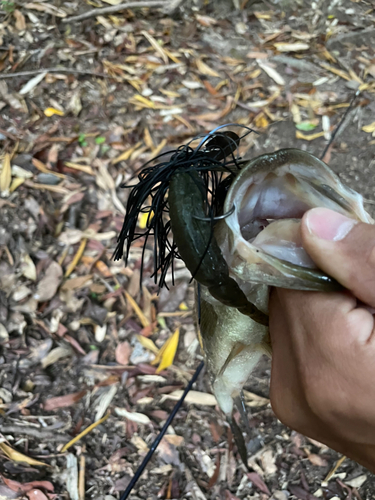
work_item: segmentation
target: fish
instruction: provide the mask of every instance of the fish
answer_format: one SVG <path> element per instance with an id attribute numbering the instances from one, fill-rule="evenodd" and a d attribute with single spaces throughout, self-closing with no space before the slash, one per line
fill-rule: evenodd
<path id="1" fill-rule="evenodd" d="M 362 196 L 341 182 L 340 178 L 321 160 L 306 151 L 290 148 L 268 153 L 249 160 L 240 159 L 238 152 L 240 141 L 253 130 L 246 128 L 242 136 L 222 126 L 200 138 L 198 146 L 194 147 L 189 143 L 168 154 L 158 162 L 146 165 L 138 175 L 138 183 L 131 187 L 123 228 L 119 236 L 115 258 L 128 257 L 131 244 L 135 239 L 144 236 L 144 249 L 152 236 L 154 268 L 153 277 L 160 287 L 164 285 L 168 269 L 173 268 L 174 259 L 183 259 L 195 282 L 196 314 L 196 327 L 207 365 L 213 392 L 232 429 L 239 453 L 245 465 L 254 440 L 246 444 L 241 430 L 233 417 L 235 406 L 240 413 L 248 435 L 251 433 L 243 400 L 243 388 L 262 355 L 273 355 L 268 326 L 268 301 L 270 287 L 277 287 L 326 292 L 340 289 L 340 285 L 316 267 L 303 248 L 300 230 L 301 218 L 306 211 L 315 207 L 326 207 L 360 221 L 373 224 L 374 221 L 365 209 Z M 149 211 L 145 233 L 137 233 L 137 218 L 142 211 Z"/>

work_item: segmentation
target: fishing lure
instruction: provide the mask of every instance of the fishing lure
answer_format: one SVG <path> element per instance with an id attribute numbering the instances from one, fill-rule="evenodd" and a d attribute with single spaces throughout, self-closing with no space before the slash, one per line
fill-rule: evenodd
<path id="1" fill-rule="evenodd" d="M 125 261 L 127 261 L 131 244 L 136 239 L 144 235 L 144 250 L 150 236 L 154 236 L 154 279 L 160 272 L 159 287 L 165 286 L 165 277 L 175 258 L 182 259 L 196 281 L 207 287 L 212 296 L 228 306 L 235 307 L 242 313 L 265 325 L 268 323 L 266 315 L 257 309 L 246 297 L 234 279 L 229 276 L 228 266 L 215 240 L 213 233 L 213 223 L 221 213 L 227 189 L 240 167 L 240 162 L 234 153 L 238 147 L 240 140 L 253 130 L 245 128 L 246 132 L 241 138 L 233 131 L 222 131 L 220 127 L 201 139 L 197 148 L 193 149 L 189 144 L 178 149 L 168 161 L 144 167 L 139 175 L 139 184 L 133 186 L 127 204 L 126 215 L 114 257 L 116 260 L 121 258 L 125 249 Z M 146 230 L 143 234 L 136 233 L 138 215 L 145 211 L 149 213 Z M 151 204 L 145 207 L 148 197 L 152 199 Z M 173 234 L 173 242 L 170 241 L 171 230 Z M 223 179 L 223 173 L 228 173 L 227 177 Z M 141 259 L 143 268 L 144 252 Z M 166 218 L 167 213 L 170 219 Z"/>

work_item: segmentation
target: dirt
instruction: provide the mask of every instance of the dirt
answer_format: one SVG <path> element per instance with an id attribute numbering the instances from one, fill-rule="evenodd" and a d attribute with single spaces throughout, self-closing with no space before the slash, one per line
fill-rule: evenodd
<path id="1" fill-rule="evenodd" d="M 240 122 L 259 131 L 246 146 L 246 158 L 286 147 L 297 147 L 321 156 L 329 137 L 311 137 L 322 130 L 322 116 L 328 118 L 330 133 L 335 130 L 358 87 L 362 89 L 325 159 L 342 180 L 365 197 L 369 212 L 375 212 L 375 131 L 365 131 L 374 122 L 375 98 L 374 9 L 370 2 L 345 0 L 332 2 L 243 2 L 237 10 L 230 1 L 213 2 L 185 2 L 170 15 L 157 9 L 130 9 L 73 23 L 63 22 L 68 16 L 105 6 L 110 2 L 44 2 L 23 4 L 2 2 L 0 33 L 0 139 L 2 146 L 2 173 L 8 156 L 13 167 L 10 183 L 0 174 L 5 188 L 0 199 L 0 386 L 0 430 L 9 449 L 0 449 L 0 498 L 59 499 L 118 499 L 176 403 L 169 395 L 185 387 L 202 357 L 192 323 L 193 294 L 188 275 L 181 266 L 175 287 L 156 296 L 158 289 L 149 278 L 150 262 L 146 264 L 143 298 L 139 288 L 140 246 L 133 247 L 128 266 L 111 260 L 121 226 L 128 192 L 119 186 L 155 154 L 176 148 L 198 134 L 227 122 Z M 194 389 L 203 394 L 203 402 L 185 403 L 133 491 L 132 498 L 164 498 L 280 500 L 375 498 L 374 475 L 347 458 L 327 483 L 323 481 L 341 456 L 285 427 L 276 419 L 268 401 L 270 362 L 263 358 L 247 384 L 251 428 L 260 445 L 250 462 L 250 474 L 241 463 L 228 426 L 217 407 L 207 405 L 211 392 L 207 374 L 202 373 Z M 157 374 L 152 352 L 141 345 L 136 335 L 151 338 L 159 349 L 181 324 L 179 345 L 173 365 Z M 111 415 L 64 452 L 62 446 L 107 414 Z M 304 50 L 284 52 L 274 43 L 306 43 Z M 47 74 L 29 90 L 22 90 L 43 68 Z M 132 297 L 141 308 L 139 313 L 132 305 Z M 37 466 L 30 458 L 46 463 Z M 132 413 L 126 418 L 120 409 Z"/>

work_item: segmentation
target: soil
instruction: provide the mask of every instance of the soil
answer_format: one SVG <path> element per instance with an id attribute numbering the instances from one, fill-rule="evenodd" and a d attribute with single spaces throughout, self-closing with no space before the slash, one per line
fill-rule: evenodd
<path id="1" fill-rule="evenodd" d="M 175 286 L 161 292 L 150 278 L 151 258 L 147 252 L 142 297 L 139 284 L 141 245 L 132 247 L 128 264 L 111 260 L 127 202 L 127 190 L 121 188 L 146 161 L 224 123 L 237 122 L 254 128 L 259 133 L 244 145 L 243 153 L 249 158 L 284 147 L 296 147 L 320 156 L 357 90 L 361 90 L 324 159 L 345 183 L 363 195 L 369 212 L 375 213 L 375 49 L 375 10 L 370 1 L 349 0 L 304 2 L 300 1 L 182 2 L 170 13 L 156 7 L 127 9 L 70 23 L 68 17 L 117 3 L 113 1 L 53 2 L 22 3 L 3 1 L 0 28 L 0 139 L 2 147 L 0 214 L 0 431 L 0 498 L 113 500 L 120 497 L 175 404 L 174 393 L 187 385 L 202 357 L 192 322 L 193 294 L 189 275 L 179 263 Z M 193 390 L 203 393 L 184 403 L 132 493 L 131 499 L 175 498 L 249 500 L 374 499 L 375 476 L 348 458 L 325 483 L 325 478 L 341 458 L 336 452 L 283 426 L 273 414 L 269 401 L 270 360 L 263 358 L 247 384 L 250 424 L 261 445 L 250 459 L 251 473 L 242 465 L 227 424 L 217 406 L 210 405 L 211 391 L 207 373 L 203 372 Z M 154 355 L 139 338 L 151 339 L 159 349 L 180 325 L 180 338 L 174 364 L 158 373 L 151 363 Z M 103 417 L 108 417 L 65 451 L 62 447 Z"/>

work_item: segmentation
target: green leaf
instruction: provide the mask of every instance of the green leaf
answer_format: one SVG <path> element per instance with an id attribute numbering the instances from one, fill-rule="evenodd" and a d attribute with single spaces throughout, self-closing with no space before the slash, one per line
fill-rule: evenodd
<path id="1" fill-rule="evenodd" d="M 302 122 L 295 125 L 298 130 L 305 131 L 309 131 L 314 130 L 317 126 L 316 124 L 309 122 Z"/>
<path id="2" fill-rule="evenodd" d="M 104 143 L 106 140 L 106 138 L 102 136 L 97 137 L 95 139 L 95 143 L 99 145 Z"/>
<path id="3" fill-rule="evenodd" d="M 157 319 L 157 321 L 161 328 L 167 328 L 166 322 L 164 317 L 158 316 Z"/>

